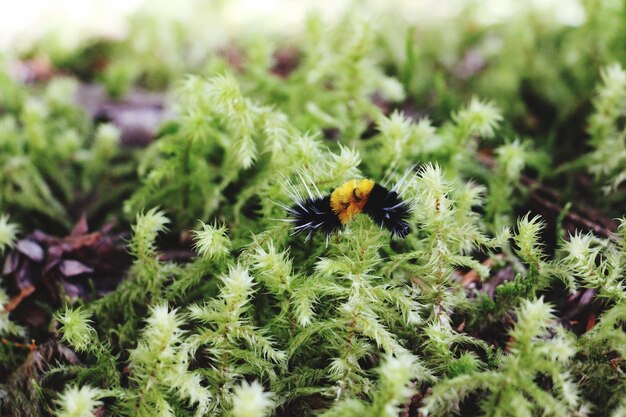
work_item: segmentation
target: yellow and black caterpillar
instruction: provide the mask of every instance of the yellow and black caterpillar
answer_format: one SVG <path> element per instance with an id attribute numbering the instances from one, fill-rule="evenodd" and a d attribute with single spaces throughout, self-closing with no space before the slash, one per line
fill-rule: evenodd
<path id="1" fill-rule="evenodd" d="M 369 215 L 374 222 L 387 229 L 395 236 L 404 238 L 412 231 L 409 222 L 411 211 L 411 205 L 399 197 L 399 184 L 390 189 L 369 179 L 354 179 L 346 182 L 337 188 L 329 195 L 323 196 L 315 186 L 313 191 L 307 187 L 307 196 L 302 196 L 290 182 L 289 185 L 295 202 L 291 207 L 283 205 L 289 217 L 287 221 L 293 225 L 295 234 L 306 233 L 308 240 L 316 231 L 323 231 L 328 237 L 351 221 L 358 214 L 363 213 Z M 404 183 L 406 176 L 399 183 Z"/>

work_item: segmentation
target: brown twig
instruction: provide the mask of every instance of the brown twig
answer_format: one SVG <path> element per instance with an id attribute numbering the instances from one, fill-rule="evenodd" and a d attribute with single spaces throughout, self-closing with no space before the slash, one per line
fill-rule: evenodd
<path id="1" fill-rule="evenodd" d="M 33 352 L 37 347 L 37 346 L 34 339 L 31 339 L 31 343 L 30 344 L 26 344 L 18 342 L 14 342 L 9 340 L 5 338 L 0 338 L 0 343 L 11 347 L 27 349 L 31 352 Z"/>
<path id="2" fill-rule="evenodd" d="M 524 174 L 520 175 L 520 183 L 525 186 L 530 192 L 529 198 L 540 207 L 557 217 L 563 213 L 565 209 L 558 202 L 561 198 L 560 194 L 555 190 Z M 614 233 L 618 226 L 612 220 L 588 219 L 577 213 L 581 210 L 573 209 L 567 212 L 563 217 L 564 222 L 570 225 L 569 229 L 577 229 L 590 231 L 599 236 L 615 241 L 617 238 Z M 495 167 L 495 160 L 488 154 L 484 152 L 478 152 L 478 160 L 489 169 Z"/>

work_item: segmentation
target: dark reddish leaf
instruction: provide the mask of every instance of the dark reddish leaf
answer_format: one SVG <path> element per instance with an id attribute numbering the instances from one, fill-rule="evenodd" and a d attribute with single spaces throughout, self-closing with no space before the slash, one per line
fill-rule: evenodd
<path id="1" fill-rule="evenodd" d="M 146 146 L 151 143 L 156 133 L 164 120 L 170 118 L 172 114 L 165 106 L 165 95 L 161 93 L 153 93 L 137 89 L 132 90 L 122 99 L 115 101 L 111 100 L 102 86 L 85 84 L 80 86 L 77 92 L 76 100 L 93 119 L 103 122 L 110 122 L 121 130 L 121 144 L 128 147 L 133 146 Z"/>
<path id="2" fill-rule="evenodd" d="M 56 237 L 47 234 L 39 230 L 35 230 L 32 234 L 31 236 L 33 239 L 41 244 L 48 245 L 52 244 L 60 240 Z"/>
<path id="3" fill-rule="evenodd" d="M 75 225 L 70 234 L 70 236 L 74 236 L 83 235 L 88 233 L 88 226 L 86 216 L 83 212 L 78 222 Z"/>
<path id="4" fill-rule="evenodd" d="M 477 271 L 473 270 L 470 270 L 462 276 L 461 280 L 461 284 L 465 287 L 467 288 L 470 284 L 480 281 Z"/>
<path id="5" fill-rule="evenodd" d="M 288 49 L 283 49 L 278 51 L 274 56 L 274 65 L 271 71 L 276 75 L 282 78 L 286 78 L 297 68 L 299 61 L 299 52 L 295 49 L 292 48 Z"/>
<path id="6" fill-rule="evenodd" d="M 65 260 L 60 263 L 59 269 L 62 274 L 67 277 L 70 277 L 87 273 L 92 273 L 94 269 L 78 261 L 74 260 Z"/>
<path id="7" fill-rule="evenodd" d="M 586 289 L 583 293 L 580 299 L 579 303 L 583 305 L 587 305 L 591 303 L 595 298 L 596 293 L 594 289 Z"/>
<path id="8" fill-rule="evenodd" d="M 504 349 L 504 352 L 509 353 L 511 350 L 515 341 L 515 338 L 512 336 L 511 335 L 508 339 L 508 340 Z"/>
<path id="9" fill-rule="evenodd" d="M 116 220 L 106 224 L 101 228 L 100 232 L 104 235 L 108 235 L 113 229 L 117 224 Z"/>
<path id="10" fill-rule="evenodd" d="M 461 281 L 462 285 L 467 288 L 470 284 L 479 282 L 480 278 L 476 270 L 470 270 L 462 276 Z M 504 258 L 503 254 L 499 254 L 494 258 L 488 258 L 481 264 L 491 269 L 495 265 L 496 259 L 500 260 Z"/>
<path id="11" fill-rule="evenodd" d="M 19 264 L 19 256 L 17 252 L 13 251 L 6 257 L 3 269 L 3 275 L 8 275 L 13 273 L 18 268 Z"/>
<path id="12" fill-rule="evenodd" d="M 619 367 L 624 360 L 624 359 L 620 357 L 616 357 L 609 360 L 610 365 L 614 368 L 612 369 L 618 370 L 619 368 Z M 620 371 L 621 373 L 621 370 Z"/>
<path id="13" fill-rule="evenodd" d="M 79 363 L 79 359 L 72 349 L 53 339 L 51 339 L 36 347 L 29 355 L 23 366 L 32 366 L 40 371 L 45 369 L 52 364 L 56 362 L 67 362 L 73 364 Z"/>
<path id="14" fill-rule="evenodd" d="M 92 233 L 78 236 L 69 236 L 62 241 L 61 245 L 64 252 L 71 252 L 76 251 L 82 248 L 87 246 L 87 247 L 95 245 L 100 240 L 102 236 L 100 232 L 96 232 Z"/>
<path id="15" fill-rule="evenodd" d="M 83 292 L 79 286 L 64 280 L 63 285 L 64 289 L 67 296 L 73 299 L 77 298 L 83 295 Z"/>
<path id="16" fill-rule="evenodd" d="M 505 267 L 499 270 L 493 275 L 483 282 L 480 287 L 480 291 L 487 294 L 491 298 L 493 298 L 497 287 L 505 282 L 514 281 L 516 272 L 512 265 L 506 265 Z"/>
<path id="17" fill-rule="evenodd" d="M 43 270 L 43 274 L 47 273 L 58 264 L 62 257 L 63 253 L 63 247 L 56 245 L 49 247 L 47 251 L 47 256 L 46 263 Z"/>
<path id="18" fill-rule="evenodd" d="M 466 324 L 466 322 L 464 319 L 458 327 L 457 325 L 457 331 L 459 332 L 463 332 L 465 328 Z"/>
<path id="19" fill-rule="evenodd" d="M 16 245 L 16 249 L 20 252 L 25 255 L 32 260 L 36 262 L 41 262 L 44 258 L 44 252 L 40 245 L 31 240 L 25 239 L 21 239 L 23 240 L 18 241 Z"/>
<path id="20" fill-rule="evenodd" d="M 339 129 L 335 128 L 326 128 L 322 130 L 322 131 L 324 138 L 330 140 L 338 140 L 340 136 L 341 133 Z"/>
<path id="21" fill-rule="evenodd" d="M 29 286 L 34 284 L 33 281 L 33 265 L 27 262 L 24 262 L 16 272 L 15 275 L 15 283 L 17 288 L 21 290 Z"/>
<path id="22" fill-rule="evenodd" d="M 97 407 L 93 412 L 94 417 L 104 417 L 108 414 L 107 409 L 103 406 L 99 406 L 101 407 Z"/>
<path id="23" fill-rule="evenodd" d="M 410 402 L 408 405 L 408 409 L 404 411 L 401 415 L 401 417 L 410 417 L 423 416 L 418 411 L 422 404 L 422 401 L 425 395 L 428 395 L 431 392 L 429 387 L 425 394 L 420 391 L 416 392 L 411 398 Z"/>
<path id="24" fill-rule="evenodd" d="M 9 294 L 20 294 L 11 307 L 16 309 L 12 313 L 17 321 L 33 327 L 44 327 L 49 319 L 49 311 L 39 306 L 58 306 L 63 296 L 88 299 L 101 296 L 115 289 L 132 261 L 124 243 L 125 234 L 114 234 L 110 232 L 116 223 L 110 223 L 100 231 L 88 233 L 87 220 L 82 217 L 74 227 L 72 236 L 60 237 L 50 235 L 38 230 L 25 237 L 7 256 L 3 268 L 4 274 L 11 278 L 7 281 Z M 83 278 L 88 274 L 90 281 Z"/>
<path id="25" fill-rule="evenodd" d="M 581 334 L 589 330 L 595 322 L 595 318 L 602 312 L 602 304 L 596 296 L 596 290 L 588 288 L 576 292 L 568 296 L 559 307 L 561 312 L 560 320 L 562 324 L 569 328 L 577 334 Z"/>
<path id="26" fill-rule="evenodd" d="M 17 61 L 12 62 L 9 67 L 10 75 L 15 79 L 23 83 L 32 83 L 50 80 L 54 74 L 54 66 L 48 57 L 44 55 L 39 55 L 27 60 Z"/>
<path id="27" fill-rule="evenodd" d="M 596 315 L 593 313 L 592 312 L 589 316 L 586 327 L 586 331 L 588 331 L 592 329 L 595 326 L 596 322 Z"/>

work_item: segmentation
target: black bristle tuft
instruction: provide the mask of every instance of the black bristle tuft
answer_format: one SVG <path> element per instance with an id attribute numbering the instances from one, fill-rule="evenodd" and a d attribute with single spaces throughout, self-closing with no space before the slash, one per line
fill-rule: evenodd
<path id="1" fill-rule="evenodd" d="M 410 215 L 411 209 L 409 204 L 401 200 L 397 192 L 389 190 L 379 184 L 375 184 L 364 207 L 364 212 L 372 218 L 374 222 L 388 229 L 392 234 L 404 238 L 410 233 L 411 228 L 408 222 Z"/>
<path id="2" fill-rule="evenodd" d="M 327 236 L 330 235 L 342 227 L 337 215 L 332 211 L 330 203 L 330 196 L 320 198 L 309 198 L 293 206 L 288 210 L 294 229 L 294 234 L 307 233 L 307 240 L 314 233 L 318 231 L 323 231 Z"/>

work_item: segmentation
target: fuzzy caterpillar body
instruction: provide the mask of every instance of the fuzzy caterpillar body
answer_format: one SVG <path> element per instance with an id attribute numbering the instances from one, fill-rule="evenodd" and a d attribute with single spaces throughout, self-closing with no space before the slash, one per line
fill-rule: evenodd
<path id="1" fill-rule="evenodd" d="M 390 231 L 393 236 L 404 238 L 410 233 L 411 229 L 409 222 L 411 211 L 411 205 L 401 199 L 395 187 L 390 190 L 383 186 L 369 179 L 353 179 L 339 186 L 328 196 L 322 196 L 315 187 L 316 194 L 307 189 L 309 196 L 302 198 L 298 192 L 293 193 L 295 198 L 295 204 L 290 207 L 285 207 L 289 217 L 288 221 L 292 223 L 294 228 L 293 234 L 307 233 L 307 241 L 316 231 L 322 231 L 326 234 L 327 238 L 347 224 L 357 215 L 362 213 L 368 215 L 374 222 Z"/>

